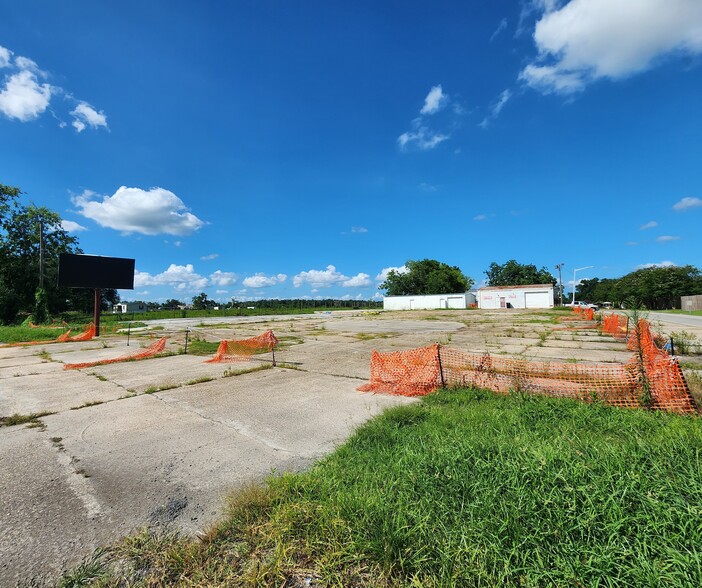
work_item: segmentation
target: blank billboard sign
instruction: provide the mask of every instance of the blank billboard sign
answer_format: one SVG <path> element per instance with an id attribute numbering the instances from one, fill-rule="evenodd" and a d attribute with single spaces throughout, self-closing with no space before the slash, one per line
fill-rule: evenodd
<path id="1" fill-rule="evenodd" d="M 129 289 L 134 289 L 134 279 L 135 259 L 61 253 L 59 258 L 58 287 L 71 287 Z"/>

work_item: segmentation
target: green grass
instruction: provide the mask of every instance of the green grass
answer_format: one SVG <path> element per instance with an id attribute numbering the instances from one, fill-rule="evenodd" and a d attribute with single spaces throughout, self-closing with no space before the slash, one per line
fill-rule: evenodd
<path id="1" fill-rule="evenodd" d="M 271 478 L 264 487 L 254 486 L 234 494 L 228 515 L 202 540 L 144 532 L 124 540 L 102 561 L 99 585 L 168 586 L 304 586 L 309 578 L 315 586 L 666 586 L 701 586 L 702 574 L 702 419 L 576 403 L 571 401 L 514 396 L 502 398 L 482 391 L 444 391 L 423 399 L 420 403 L 394 408 L 360 428 L 346 444 L 305 473 Z"/>
<path id="2" fill-rule="evenodd" d="M 4 426 L 8 427 L 23 424 L 38 426 L 40 425 L 39 419 L 56 413 L 52 412 L 38 412 L 40 413 L 20 414 L 16 413 L 6 417 L 0 417 L 0 427 Z"/>
<path id="3" fill-rule="evenodd" d="M 52 341 L 65 332 L 65 329 L 43 328 L 35 328 L 19 326 L 0 326 L 0 344 L 4 344 L 39 341 Z"/>
<path id="4" fill-rule="evenodd" d="M 187 353 L 192 355 L 203 356 L 213 356 L 217 351 L 220 344 L 219 342 L 210 342 L 194 338 L 189 341 Z"/>

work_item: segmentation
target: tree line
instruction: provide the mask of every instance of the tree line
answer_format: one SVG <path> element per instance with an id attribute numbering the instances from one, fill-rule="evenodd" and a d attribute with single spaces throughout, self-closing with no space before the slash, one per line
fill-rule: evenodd
<path id="1" fill-rule="evenodd" d="M 31 316 L 37 322 L 43 322 L 50 317 L 72 312 L 84 314 L 92 312 L 94 301 L 94 292 L 88 289 L 57 288 L 59 253 L 83 253 L 79 246 L 77 237 L 70 235 L 62 226 L 62 220 L 57 213 L 46 208 L 20 203 L 21 189 L 0 184 L 0 323 L 11 324 L 21 317 Z M 101 291 L 103 308 L 119 300 L 116 290 L 105 289 Z M 43 242 L 43 281 L 40 272 L 40 249 Z"/>

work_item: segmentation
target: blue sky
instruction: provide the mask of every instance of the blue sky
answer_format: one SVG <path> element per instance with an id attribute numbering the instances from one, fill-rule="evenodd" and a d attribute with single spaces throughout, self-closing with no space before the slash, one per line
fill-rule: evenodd
<path id="1" fill-rule="evenodd" d="M 303 2 L 143 0 L 112 3 L 25 0 L 0 4 L 0 181 L 26 191 L 25 200 L 60 213 L 86 253 L 136 258 L 136 290 L 120 292 L 125 300 L 187 299 L 204 290 L 214 300 L 303 297 L 372 298 L 386 269 L 401 267 L 407 259 L 433 258 L 459 267 L 480 286 L 489 263 L 513 260 L 550 268 L 563 262 L 565 284 L 575 268 L 593 265 L 576 278 L 617 277 L 649 264 L 702 265 L 702 3 L 698 0 L 468 0 L 461 2 L 307 0 Z"/>

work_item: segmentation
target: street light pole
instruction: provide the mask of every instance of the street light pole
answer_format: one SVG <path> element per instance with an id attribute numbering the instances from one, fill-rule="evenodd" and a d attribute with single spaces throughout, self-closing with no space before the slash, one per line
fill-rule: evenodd
<path id="1" fill-rule="evenodd" d="M 559 294 L 560 306 L 563 306 L 563 294 L 562 279 L 561 270 L 565 263 L 560 263 L 555 266 L 556 270 L 557 268 L 559 272 Z"/>
<path id="2" fill-rule="evenodd" d="M 583 267 L 574 269 L 573 288 L 572 299 L 572 303 L 574 306 L 575 298 L 575 292 L 577 284 L 576 279 L 576 273 L 579 271 L 592 268 L 595 266 L 587 266 Z"/>

